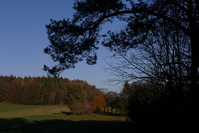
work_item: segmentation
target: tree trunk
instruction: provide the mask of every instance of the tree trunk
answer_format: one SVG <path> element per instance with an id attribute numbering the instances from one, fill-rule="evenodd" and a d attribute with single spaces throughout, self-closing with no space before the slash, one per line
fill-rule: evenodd
<path id="1" fill-rule="evenodd" d="M 198 37 L 198 33 L 199 27 L 198 29 L 197 21 L 198 21 L 196 16 L 198 15 L 196 13 L 193 9 L 193 3 L 195 3 L 191 0 L 189 2 L 189 11 L 190 27 L 190 31 L 191 55 L 192 64 L 191 65 L 191 82 L 190 95 L 191 109 L 190 116 L 191 114 L 192 127 L 195 128 L 194 124 L 194 120 L 195 121 L 199 119 L 199 111 L 198 107 L 199 103 L 199 96 L 198 98 L 199 93 L 198 82 L 197 84 L 198 78 L 198 55 L 199 57 L 198 45 L 199 41 Z"/>
<path id="2" fill-rule="evenodd" d="M 197 51 L 198 48 L 197 47 L 198 43 L 197 45 L 197 38 L 195 36 L 197 35 L 193 35 L 193 37 L 191 39 L 191 51 L 192 49 L 191 53 L 192 51 L 191 56 L 192 60 L 191 69 L 191 85 L 190 92 L 192 107 L 193 111 L 196 111 L 198 107 L 197 107 L 199 104 L 198 105 L 199 99 L 198 94 L 199 96 L 199 91 L 197 82 L 198 76 L 197 77 L 198 73 L 197 65 L 198 67 L 197 60 L 198 60 L 197 57 L 198 59 L 197 55 L 199 51 Z"/>

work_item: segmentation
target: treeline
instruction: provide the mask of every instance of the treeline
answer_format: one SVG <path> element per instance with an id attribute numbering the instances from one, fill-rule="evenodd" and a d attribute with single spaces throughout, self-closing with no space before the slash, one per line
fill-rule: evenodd
<path id="1" fill-rule="evenodd" d="M 80 114 L 92 112 L 113 112 L 113 108 L 115 108 L 114 104 L 114 100 L 117 99 L 118 94 L 115 92 L 109 92 L 105 93 L 101 90 L 92 85 L 88 84 L 86 81 L 76 80 L 70 80 L 66 78 L 43 77 L 24 77 L 24 78 L 12 76 L 0 76 L 0 102 L 3 103 L 25 104 L 30 105 L 63 105 L 65 104 L 69 106 L 73 114 Z"/>
<path id="2" fill-rule="evenodd" d="M 1 76 L 0 79 L 0 102 L 10 103 L 23 104 L 30 104 L 35 105 L 42 104 L 40 105 L 53 104 L 63 104 L 65 99 L 63 95 L 66 95 L 67 89 L 73 82 L 67 79 L 61 78 L 41 77 L 26 77 L 24 78 L 12 76 Z"/>

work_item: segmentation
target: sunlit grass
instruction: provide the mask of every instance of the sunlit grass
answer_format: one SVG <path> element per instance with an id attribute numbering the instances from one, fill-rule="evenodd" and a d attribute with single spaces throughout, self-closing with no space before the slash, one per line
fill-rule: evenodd
<path id="1" fill-rule="evenodd" d="M 104 115 L 93 113 L 92 114 L 80 115 L 73 115 L 65 116 L 64 118 L 65 120 L 80 121 L 84 120 L 99 121 L 125 121 L 126 119 L 126 117 L 120 116 L 116 116 Z"/>
<path id="2" fill-rule="evenodd" d="M 84 120 L 103 121 L 125 121 L 126 119 L 125 117 L 121 116 L 115 116 L 98 114 L 94 113 L 83 115 L 67 115 L 66 112 L 70 112 L 69 108 L 67 106 L 63 105 L 57 105 L 53 106 L 47 105 L 26 105 L 8 104 L 0 104 L 0 118 L 21 118 L 31 121 L 38 120 L 36 121 L 42 120 L 46 120 L 59 119 L 63 120 L 80 121 Z"/>
<path id="3" fill-rule="evenodd" d="M 19 117 L 26 120 L 30 122 L 37 121 L 48 120 L 52 120 L 61 119 L 61 117 L 57 115 L 33 115 L 31 116 Z"/>
<path id="4" fill-rule="evenodd" d="M 32 105 L 25 105 L 5 104 L 0 104 L 0 133 L 9 132 L 16 133 L 21 132 L 26 132 L 30 133 L 34 132 L 44 132 L 42 133 L 56 132 L 81 133 L 93 132 L 98 133 L 112 133 L 110 132 L 119 133 L 127 133 L 131 131 L 131 124 L 126 122 L 125 119 L 127 118 L 120 116 L 116 116 L 100 114 L 93 113 L 84 115 L 70 115 L 69 111 L 71 111 L 66 107 L 68 106 L 54 106 Z"/>
<path id="5" fill-rule="evenodd" d="M 33 120 L 41 118 L 42 121 L 44 117 L 46 119 L 53 118 L 51 119 L 58 118 L 57 115 L 57 114 L 61 114 L 64 111 L 68 111 L 70 110 L 66 107 L 68 106 L 56 106 L 34 105 L 25 105 L 7 104 L 0 104 L 0 118 L 27 118 L 29 121 L 32 117 Z"/>
<path id="6" fill-rule="evenodd" d="M 12 111 L 22 110 L 27 109 L 37 108 L 41 106 L 39 105 L 26 105 L 12 104 L 8 104 L 0 103 L 0 113 Z"/>

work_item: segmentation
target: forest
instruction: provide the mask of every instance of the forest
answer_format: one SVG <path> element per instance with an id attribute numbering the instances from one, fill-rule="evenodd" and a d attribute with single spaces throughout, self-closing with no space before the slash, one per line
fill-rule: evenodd
<path id="1" fill-rule="evenodd" d="M 88 84 L 86 81 L 76 80 L 70 80 L 66 78 L 43 77 L 27 77 L 21 78 L 23 77 L 7 76 L 0 76 L 0 102 L 3 103 L 25 104 L 28 105 L 68 105 L 70 108 L 73 114 L 80 114 L 94 112 L 108 112 L 113 113 L 113 108 L 118 108 L 114 104 L 118 98 L 118 93 L 110 91 L 105 93 L 100 89 L 97 88 L 93 85 Z"/>

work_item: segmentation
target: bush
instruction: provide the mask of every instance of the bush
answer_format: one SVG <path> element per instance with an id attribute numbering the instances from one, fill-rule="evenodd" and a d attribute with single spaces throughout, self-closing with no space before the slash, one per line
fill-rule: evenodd
<path id="1" fill-rule="evenodd" d="M 90 106 L 88 102 L 86 101 L 83 102 L 78 100 L 73 100 L 75 101 L 71 101 L 69 104 L 69 107 L 71 111 L 72 114 L 77 115 L 86 114 L 91 112 Z"/>

